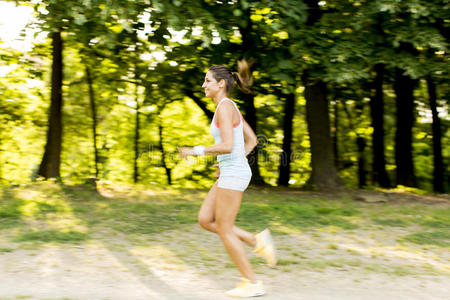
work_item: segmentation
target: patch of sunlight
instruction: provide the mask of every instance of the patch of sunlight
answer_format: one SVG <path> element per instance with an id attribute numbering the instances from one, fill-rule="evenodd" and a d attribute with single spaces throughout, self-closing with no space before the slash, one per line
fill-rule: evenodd
<path id="1" fill-rule="evenodd" d="M 144 190 L 143 193 L 144 195 L 149 196 L 154 196 L 158 194 L 153 190 Z"/>
<path id="2" fill-rule="evenodd" d="M 72 215 L 66 215 L 64 219 L 53 219 L 47 220 L 47 224 L 52 228 L 54 228 L 63 231 L 77 231 L 83 233 L 88 233 L 88 229 L 87 227 L 80 219 L 76 218 Z"/>
<path id="3" fill-rule="evenodd" d="M 342 230 L 341 228 L 333 225 L 328 225 L 330 226 L 327 226 L 323 228 L 319 228 L 318 230 L 324 232 L 332 233 L 333 234 L 337 233 Z"/>
<path id="4" fill-rule="evenodd" d="M 419 189 L 417 188 L 409 187 L 401 185 L 399 185 L 395 188 L 390 190 L 393 192 L 409 192 L 414 194 L 423 195 L 427 194 L 428 193 L 424 190 Z"/>
<path id="5" fill-rule="evenodd" d="M 345 218 L 343 218 L 352 224 L 352 225 L 361 226 L 367 223 L 367 219 L 365 219 L 359 216 L 345 216 Z"/>
<path id="6" fill-rule="evenodd" d="M 59 194 L 46 193 L 45 191 L 39 191 L 27 189 L 28 190 L 21 190 L 17 192 L 17 197 L 26 201 L 19 208 L 23 216 L 25 216 L 31 226 L 35 220 L 44 220 L 46 224 L 52 229 L 63 231 L 72 231 L 70 230 L 79 231 L 85 233 L 88 231 L 84 221 L 74 216 L 73 209 L 68 201 L 64 197 Z"/>
<path id="7" fill-rule="evenodd" d="M 150 272 L 157 282 L 163 283 L 163 284 L 180 293 L 186 293 L 186 289 L 191 293 L 191 297 L 196 299 L 203 298 L 202 289 L 198 289 L 198 282 L 202 282 L 202 284 L 212 289 L 221 289 L 220 282 L 210 279 L 209 275 L 217 270 L 217 268 L 205 271 L 205 269 L 194 263 L 185 264 L 177 258 L 173 252 L 163 245 L 150 245 L 152 246 L 138 247 L 128 250 L 133 257 L 134 264 L 140 264 L 140 269 L 144 272 Z M 175 264 L 171 263 L 171 259 L 177 263 Z"/>
<path id="8" fill-rule="evenodd" d="M 446 271 L 450 271 L 450 264 L 440 262 L 438 257 L 423 252 L 415 253 L 400 249 L 397 247 L 379 247 L 375 248 L 371 247 L 364 247 L 353 244 L 339 243 L 339 248 L 355 253 L 356 252 L 362 255 L 373 257 L 382 256 L 382 257 L 404 259 L 404 260 L 420 262 L 431 265 L 439 269 Z"/>
<path id="9" fill-rule="evenodd" d="M 41 199 L 46 196 L 41 192 L 29 189 L 23 189 L 25 190 L 21 190 L 17 191 L 17 196 L 22 199 L 25 200 L 33 200 L 37 198 L 41 198 Z"/>
<path id="10" fill-rule="evenodd" d="M 271 228 L 272 228 L 281 233 L 288 234 L 300 234 L 303 232 L 297 228 L 283 225 L 281 223 L 273 221 L 272 221 L 270 222 L 269 223 Z"/>
<path id="11" fill-rule="evenodd" d="M 163 245 L 155 245 L 148 247 L 137 247 L 130 250 L 130 253 L 138 257 L 149 266 L 155 265 L 155 264 L 162 268 L 166 269 L 177 270 L 185 270 L 189 267 L 174 253 L 169 249 Z"/>
<path id="12" fill-rule="evenodd" d="M 20 212 L 21 210 L 22 215 L 30 217 L 35 215 L 39 210 L 38 205 L 34 202 L 26 202 L 25 204 L 20 207 Z"/>
<path id="13" fill-rule="evenodd" d="M 151 190 L 144 186 L 131 186 L 123 185 L 103 184 L 99 190 L 100 195 L 106 198 L 124 197 L 155 196 L 161 195 L 162 196 L 172 195 L 174 196 L 186 194 L 190 194 L 190 191 L 184 191 L 183 189 L 179 189 L 171 187 L 163 187 L 154 186 Z"/>

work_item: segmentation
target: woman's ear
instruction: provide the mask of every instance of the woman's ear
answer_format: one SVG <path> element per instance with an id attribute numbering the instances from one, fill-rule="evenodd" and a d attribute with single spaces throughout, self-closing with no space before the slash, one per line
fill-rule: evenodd
<path id="1" fill-rule="evenodd" d="M 219 82 L 219 86 L 220 88 L 224 88 L 226 83 L 225 82 L 224 78 L 223 80 L 222 78 Z"/>

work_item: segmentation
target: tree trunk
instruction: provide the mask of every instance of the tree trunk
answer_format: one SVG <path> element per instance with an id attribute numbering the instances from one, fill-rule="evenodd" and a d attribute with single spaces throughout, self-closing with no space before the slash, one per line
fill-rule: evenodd
<path id="1" fill-rule="evenodd" d="M 395 157 L 397 169 L 397 184 L 406 186 L 417 187 L 412 154 L 412 129 L 414 121 L 414 102 L 413 95 L 414 87 L 416 82 L 408 76 L 403 74 L 403 70 L 396 69 L 394 88 L 396 96 L 396 113 L 397 117 L 396 124 L 397 128 L 395 136 Z"/>
<path id="2" fill-rule="evenodd" d="M 334 109 L 334 128 L 332 132 L 333 149 L 334 159 L 334 164 L 337 170 L 341 169 L 340 168 L 340 165 L 338 151 L 338 136 L 339 116 L 339 105 L 338 99 L 335 100 Z"/>
<path id="3" fill-rule="evenodd" d="M 3 151 L 2 146 L 3 142 L 3 138 L 2 133 L 4 131 L 0 131 L 0 186 L 3 182 Z"/>
<path id="4" fill-rule="evenodd" d="M 363 188 L 367 186 L 366 175 L 365 164 L 366 166 L 364 153 L 366 145 L 366 142 L 364 138 L 360 136 L 358 136 L 356 140 L 357 145 L 358 149 L 358 176 L 359 188 Z"/>
<path id="5" fill-rule="evenodd" d="M 207 107 L 205 103 L 201 101 L 201 99 L 194 94 L 193 91 L 189 90 L 184 90 L 184 93 L 195 102 L 198 106 L 205 114 L 209 120 L 210 121 L 212 121 L 214 114 L 214 112 L 210 111 Z"/>
<path id="6" fill-rule="evenodd" d="M 260 143 L 247 157 L 251 168 L 252 174 L 251 184 L 256 185 L 266 185 L 266 184 L 260 173 L 259 169 L 259 165 L 258 158 L 259 148 L 263 145 Z M 255 133 L 257 132 L 256 125 L 256 109 L 254 105 L 254 95 L 250 94 L 243 94 L 242 97 L 246 105 L 244 106 L 245 112 L 245 119 L 249 125 L 254 131 Z M 261 142 L 260 138 L 258 142 Z M 262 141 L 263 143 L 266 141 Z"/>
<path id="7" fill-rule="evenodd" d="M 386 166 L 384 138 L 384 105 L 383 88 L 384 64 L 377 64 L 375 68 L 376 75 L 373 84 L 373 93 L 371 94 L 370 105 L 370 110 L 373 130 L 372 137 L 373 150 L 372 173 L 373 182 L 378 184 L 382 187 L 387 188 L 391 187 L 390 180 L 386 170 Z"/>
<path id="8" fill-rule="evenodd" d="M 52 64 L 51 91 L 51 102 L 49 114 L 47 137 L 44 154 L 39 168 L 38 175 L 44 177 L 45 179 L 52 178 L 60 179 L 60 160 L 62 145 L 62 107 L 63 103 L 62 94 L 63 66 L 62 54 L 63 46 L 63 42 L 61 36 L 61 32 L 55 32 L 51 34 L 52 40 L 52 54 L 53 60 Z"/>
<path id="9" fill-rule="evenodd" d="M 250 17 L 251 15 L 251 6 L 245 9 L 241 6 L 246 11 L 243 16 L 246 16 L 245 26 L 238 26 L 242 38 L 242 42 L 240 47 L 240 51 L 243 57 L 251 58 L 255 57 L 254 53 L 256 52 L 255 45 L 259 45 L 259 43 L 254 40 L 260 38 L 254 34 L 252 28 L 253 23 Z M 257 122 L 256 109 L 254 105 L 254 95 L 241 93 L 241 97 L 244 101 L 246 105 L 244 107 L 246 120 L 249 125 L 257 135 Z M 248 155 L 248 159 L 252 172 L 251 184 L 254 185 L 267 185 L 266 184 L 260 173 L 258 157 L 259 157 L 259 150 L 262 145 L 260 144 Z M 261 142 L 260 138 L 258 141 Z"/>
<path id="10" fill-rule="evenodd" d="M 437 102 L 436 104 L 437 97 L 436 88 L 433 79 L 429 75 L 426 80 L 427 80 L 427 85 L 429 97 L 430 107 L 432 114 L 433 124 L 432 122 L 433 142 L 433 158 L 434 162 L 433 177 L 433 185 L 434 191 L 440 193 L 444 193 L 444 174 L 442 153 L 441 136 L 441 126 L 440 121 L 437 110 Z"/>
<path id="11" fill-rule="evenodd" d="M 134 169 L 133 180 L 136 184 L 139 180 L 138 157 L 139 159 L 139 150 L 140 128 L 140 108 L 139 97 L 138 93 L 139 87 L 137 80 L 139 76 L 136 69 L 136 76 L 135 95 L 136 107 L 135 122 L 135 126 L 134 147 Z"/>
<path id="12" fill-rule="evenodd" d="M 166 172 L 168 183 L 170 185 L 172 184 L 171 173 L 171 168 L 168 168 L 168 167 L 165 160 L 165 153 L 163 141 L 163 133 L 162 120 L 160 116 L 159 121 L 159 136 L 160 140 L 161 158 L 161 162 Z"/>
<path id="13" fill-rule="evenodd" d="M 291 146 L 292 142 L 293 124 L 293 120 L 295 108 L 295 103 L 296 97 L 295 93 L 285 95 L 285 99 L 283 131 L 284 135 L 282 148 L 282 152 L 280 156 L 279 175 L 278 182 L 278 186 L 289 186 L 290 171 L 290 167 L 292 152 Z"/>
<path id="14" fill-rule="evenodd" d="M 365 150 L 366 146 L 366 139 L 362 136 L 355 130 L 355 131 L 357 135 L 356 141 L 358 152 L 358 176 L 359 188 L 363 188 L 367 186 L 367 182 L 366 177 L 367 174 L 366 167 Z M 355 106 L 356 110 L 356 120 L 361 120 L 363 117 L 363 104 L 361 101 L 357 101 Z M 356 130 L 356 125 L 355 128 Z"/>
<path id="15" fill-rule="evenodd" d="M 312 169 L 312 173 L 308 181 L 308 183 L 322 190 L 332 190 L 338 188 L 341 183 L 336 170 L 333 160 L 333 148 L 330 133 L 330 124 L 328 106 L 326 95 L 327 89 L 325 83 L 321 81 L 313 82 L 309 81 L 305 76 L 304 82 L 305 86 L 306 114 L 311 147 Z"/>
<path id="16" fill-rule="evenodd" d="M 97 146 L 97 113 L 95 97 L 93 86 L 93 82 L 92 77 L 90 71 L 90 69 L 87 64 L 85 67 L 86 71 L 86 76 L 89 90 L 89 94 L 90 106 L 92 117 L 92 124 L 93 142 L 95 170 L 95 178 L 98 179 L 99 175 L 99 171 L 98 166 L 99 162 L 99 158 Z"/>
<path id="17" fill-rule="evenodd" d="M 356 120 L 357 123 L 361 120 L 363 112 L 363 105 L 361 101 L 357 102 L 355 106 L 356 112 L 355 118 L 351 113 L 346 104 L 343 100 L 343 106 L 348 118 L 349 124 L 350 129 L 356 134 L 356 142 L 358 154 L 358 187 L 363 188 L 367 186 L 366 175 L 367 174 L 366 169 L 365 153 L 364 153 L 366 145 L 367 144 L 365 138 L 359 134 L 355 125 L 352 120 Z"/>

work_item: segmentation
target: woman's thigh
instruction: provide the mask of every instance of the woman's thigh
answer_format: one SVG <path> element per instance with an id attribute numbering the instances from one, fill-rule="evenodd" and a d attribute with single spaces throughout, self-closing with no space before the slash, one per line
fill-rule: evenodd
<path id="1" fill-rule="evenodd" d="M 243 192 L 229 189 L 217 188 L 215 200 L 215 221 L 217 225 L 219 230 L 231 230 L 234 224 L 237 214 L 239 210 L 242 198 Z"/>
<path id="2" fill-rule="evenodd" d="M 208 193 L 203 202 L 199 212 L 199 220 L 209 223 L 209 222 L 213 222 L 215 218 L 215 201 L 217 190 L 217 181 L 216 181 Z"/>

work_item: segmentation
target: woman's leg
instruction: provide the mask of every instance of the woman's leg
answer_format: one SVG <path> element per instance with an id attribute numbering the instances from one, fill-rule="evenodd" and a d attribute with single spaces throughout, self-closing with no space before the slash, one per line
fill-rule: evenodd
<path id="1" fill-rule="evenodd" d="M 217 233 L 217 227 L 215 221 L 215 205 L 217 189 L 217 180 L 213 186 L 208 193 L 203 203 L 199 212 L 198 219 L 199 224 L 205 229 L 212 232 Z M 240 239 L 241 240 L 254 248 L 256 245 L 256 241 L 255 236 L 251 233 L 244 230 L 236 226 L 233 226 L 233 230 Z"/>
<path id="2" fill-rule="evenodd" d="M 256 278 L 249 261 L 244 247 L 235 231 L 233 230 L 234 222 L 240 207 L 243 192 L 227 189 L 217 188 L 215 206 L 215 219 L 216 229 L 218 234 L 222 240 L 225 247 L 231 258 L 239 270 L 243 277 L 249 280 L 253 283 L 256 283 Z"/>

